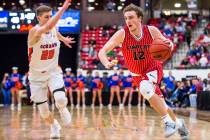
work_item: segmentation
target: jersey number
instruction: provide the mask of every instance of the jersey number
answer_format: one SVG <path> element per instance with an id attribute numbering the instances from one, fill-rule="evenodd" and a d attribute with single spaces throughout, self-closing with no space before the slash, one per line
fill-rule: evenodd
<path id="1" fill-rule="evenodd" d="M 53 50 L 44 50 L 42 51 L 41 60 L 45 60 L 52 59 L 53 58 L 55 53 L 55 49 L 51 49 Z"/>
<path id="2" fill-rule="evenodd" d="M 138 52 L 134 52 L 133 54 L 134 60 L 140 60 L 145 59 L 144 52 L 140 52 L 142 51 Z"/>

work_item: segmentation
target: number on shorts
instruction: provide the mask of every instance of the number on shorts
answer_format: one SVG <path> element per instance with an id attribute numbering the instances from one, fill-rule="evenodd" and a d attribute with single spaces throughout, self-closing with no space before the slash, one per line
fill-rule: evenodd
<path id="1" fill-rule="evenodd" d="M 55 49 L 51 49 L 53 50 L 44 50 L 42 51 L 41 60 L 45 60 L 52 59 L 54 57 Z"/>

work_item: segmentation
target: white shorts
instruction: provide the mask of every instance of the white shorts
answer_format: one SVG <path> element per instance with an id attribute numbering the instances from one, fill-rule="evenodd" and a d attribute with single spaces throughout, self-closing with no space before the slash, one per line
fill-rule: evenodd
<path id="1" fill-rule="evenodd" d="M 59 67 L 55 69 L 47 72 L 41 73 L 43 72 L 39 72 L 31 71 L 29 73 L 29 78 L 31 94 L 31 100 L 35 102 L 36 103 L 43 102 L 48 100 L 48 95 L 47 97 L 48 92 L 48 88 L 49 89 L 51 93 L 55 90 L 64 87 L 63 75 L 62 71 Z"/>

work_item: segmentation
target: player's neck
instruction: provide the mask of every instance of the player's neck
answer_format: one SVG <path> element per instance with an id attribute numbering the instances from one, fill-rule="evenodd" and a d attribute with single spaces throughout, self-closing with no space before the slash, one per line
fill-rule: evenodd
<path id="1" fill-rule="evenodd" d="M 137 29 L 129 32 L 136 38 L 139 39 L 142 37 L 143 30 L 142 32 L 142 25 L 139 25 L 138 28 L 135 28 Z"/>

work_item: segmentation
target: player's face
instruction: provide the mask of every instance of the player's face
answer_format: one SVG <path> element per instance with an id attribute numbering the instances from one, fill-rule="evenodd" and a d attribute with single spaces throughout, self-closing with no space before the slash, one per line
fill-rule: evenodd
<path id="1" fill-rule="evenodd" d="M 37 18 L 39 22 L 40 25 L 42 25 L 46 24 L 48 20 L 52 17 L 52 11 L 48 12 L 46 12 L 39 16 L 37 16 Z"/>
<path id="2" fill-rule="evenodd" d="M 124 13 L 124 17 L 126 24 L 128 27 L 130 31 L 134 31 L 138 28 L 141 23 L 141 18 L 137 16 L 136 12 L 134 11 L 128 11 Z"/>

